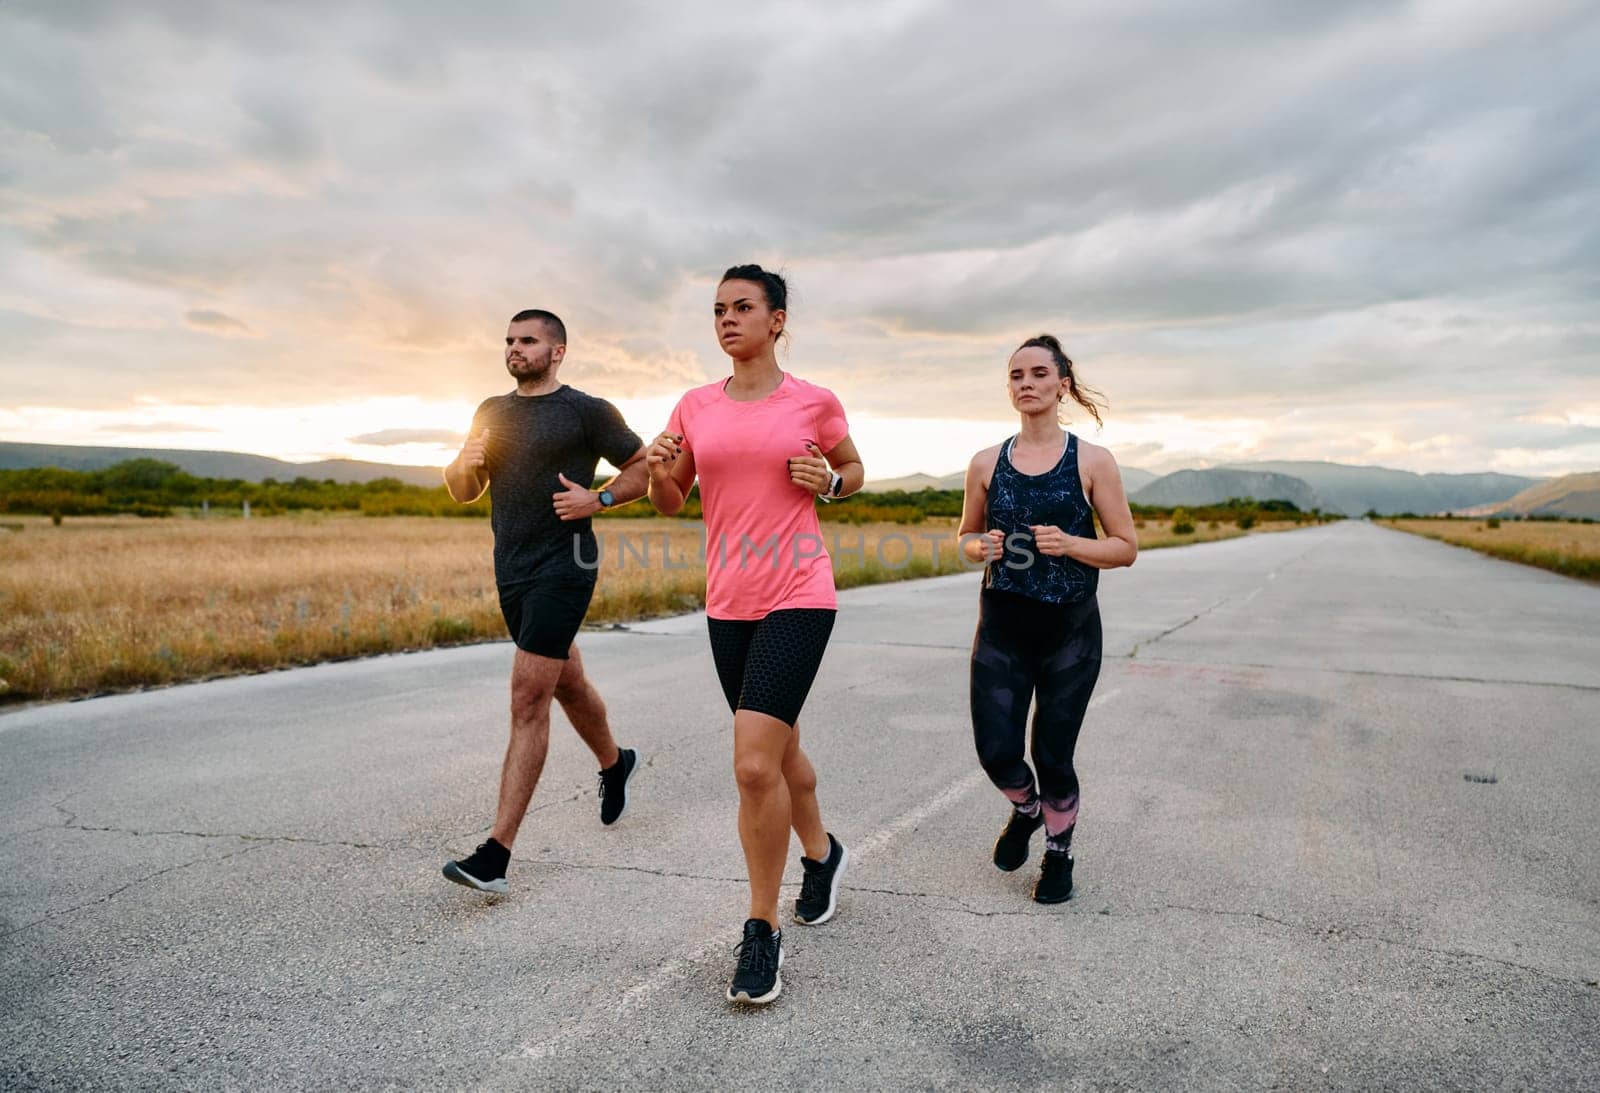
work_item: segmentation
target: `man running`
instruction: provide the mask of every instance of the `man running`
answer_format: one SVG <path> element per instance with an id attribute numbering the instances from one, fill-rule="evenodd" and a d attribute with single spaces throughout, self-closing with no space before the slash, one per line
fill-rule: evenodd
<path id="1" fill-rule="evenodd" d="M 443 474 L 451 498 L 466 504 L 491 490 L 495 575 L 502 612 L 516 649 L 512 671 L 510 737 L 502 771 L 497 811 L 490 837 L 465 859 L 445 863 L 443 876 L 459 884 L 490 893 L 507 893 L 506 873 L 512 847 L 547 756 L 551 700 L 557 701 L 600 765 L 600 821 L 608 826 L 620 818 L 627 805 L 627 784 L 638 764 L 637 751 L 616 746 L 601 697 L 586 676 L 574 638 L 586 614 L 595 586 L 599 554 L 590 518 L 597 510 L 632 501 L 644 495 L 648 478 L 643 444 L 612 405 L 559 382 L 557 373 L 566 353 L 566 329 L 558 316 L 543 310 L 525 310 L 512 317 L 505 340 L 505 365 L 517 385 L 514 392 L 486 399 L 476 411 L 466 444 Z M 588 488 L 601 456 L 621 470 L 598 491 Z"/>

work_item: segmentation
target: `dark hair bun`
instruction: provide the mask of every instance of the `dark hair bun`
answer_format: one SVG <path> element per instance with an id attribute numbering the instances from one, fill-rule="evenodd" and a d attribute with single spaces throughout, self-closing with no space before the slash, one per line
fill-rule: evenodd
<path id="1" fill-rule="evenodd" d="M 740 280 L 747 281 L 760 285 L 769 308 L 773 310 L 787 310 L 787 287 L 785 279 L 778 273 L 766 270 L 758 264 L 746 264 L 730 267 L 724 274 L 721 281 Z"/>

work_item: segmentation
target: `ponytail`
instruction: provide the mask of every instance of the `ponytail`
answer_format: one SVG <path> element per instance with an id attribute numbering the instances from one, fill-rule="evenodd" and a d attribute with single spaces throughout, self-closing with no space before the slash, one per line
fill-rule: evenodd
<path id="1" fill-rule="evenodd" d="M 1017 351 L 1028 348 L 1042 348 L 1048 351 L 1055 362 L 1060 377 L 1066 380 L 1071 398 L 1085 408 L 1095 420 L 1098 425 L 1103 427 L 1102 410 L 1108 404 L 1100 392 L 1076 380 L 1073 363 L 1057 338 L 1048 334 L 1042 334 L 1029 339 L 1020 345 Z"/>

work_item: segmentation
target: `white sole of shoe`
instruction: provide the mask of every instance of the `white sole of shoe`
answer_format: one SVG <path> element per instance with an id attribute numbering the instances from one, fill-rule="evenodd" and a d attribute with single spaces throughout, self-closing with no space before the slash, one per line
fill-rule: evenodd
<path id="1" fill-rule="evenodd" d="M 444 866 L 442 871 L 444 876 L 453 882 L 475 890 L 491 894 L 508 894 L 508 883 L 504 877 L 485 882 L 479 880 L 460 868 L 456 862 L 451 861 Z"/>
<path id="2" fill-rule="evenodd" d="M 850 861 L 848 848 L 840 842 L 841 861 L 833 876 L 830 889 L 828 906 L 822 914 L 815 919 L 807 920 L 797 917 L 793 920 L 800 925 L 817 926 L 825 923 L 833 917 L 837 909 L 839 888 L 843 877 Z"/>
<path id="3" fill-rule="evenodd" d="M 725 995 L 728 1001 L 745 1004 L 758 1005 L 768 1004 L 780 996 L 782 990 L 781 969 L 784 959 L 784 952 L 780 942 L 778 965 L 781 971 L 775 973 L 773 988 L 764 995 L 753 997 L 743 991 L 735 993 L 730 986 Z"/>

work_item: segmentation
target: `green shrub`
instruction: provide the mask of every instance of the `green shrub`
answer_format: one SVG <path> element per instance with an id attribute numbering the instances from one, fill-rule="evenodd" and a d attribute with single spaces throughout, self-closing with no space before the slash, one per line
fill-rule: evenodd
<path id="1" fill-rule="evenodd" d="M 1187 508 L 1178 507 L 1174 510 L 1172 516 L 1172 533 L 1178 535 L 1186 535 L 1191 534 L 1196 530 Z"/>
<path id="2" fill-rule="evenodd" d="M 921 524 L 927 514 L 913 505 L 885 505 L 863 504 L 851 505 L 831 504 L 817 508 L 819 520 L 825 523 L 841 523 L 856 525 L 878 522 L 890 522 L 904 525 Z"/>
<path id="3" fill-rule="evenodd" d="M 1491 517 L 1485 522 L 1485 526 L 1490 529 L 1495 529 L 1501 527 L 1501 521 L 1495 517 Z"/>
<path id="4" fill-rule="evenodd" d="M 436 643 L 446 643 L 466 640 L 474 636 L 474 627 L 471 619 L 455 616 L 439 616 L 431 620 L 429 627 L 429 639 Z"/>
<path id="5" fill-rule="evenodd" d="M 1247 530 L 1253 527 L 1256 523 L 1256 515 L 1252 512 L 1247 511 L 1240 514 L 1236 521 L 1237 526 L 1242 530 Z"/>

